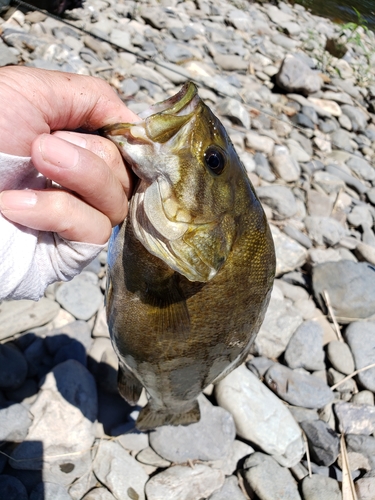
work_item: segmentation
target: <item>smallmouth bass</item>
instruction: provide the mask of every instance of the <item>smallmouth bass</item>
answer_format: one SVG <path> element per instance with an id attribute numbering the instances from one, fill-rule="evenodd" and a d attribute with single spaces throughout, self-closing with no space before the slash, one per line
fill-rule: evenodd
<path id="1" fill-rule="evenodd" d="M 139 179 L 130 203 L 128 218 L 114 229 L 109 245 L 106 302 L 108 323 L 113 345 L 119 359 L 118 385 L 120 394 L 131 404 L 136 404 L 144 386 L 149 396 L 149 402 L 140 412 L 136 425 L 139 430 L 148 430 L 164 424 L 183 425 L 199 421 L 200 415 L 197 397 L 207 385 L 218 381 L 244 361 L 263 320 L 269 300 L 275 272 L 275 255 L 273 241 L 265 215 L 245 170 L 222 124 L 200 98 L 194 83 L 188 83 L 174 96 L 153 106 L 141 115 L 143 122 L 132 124 L 125 123 L 107 126 L 103 130 L 104 135 L 116 143 L 126 161 Z"/>

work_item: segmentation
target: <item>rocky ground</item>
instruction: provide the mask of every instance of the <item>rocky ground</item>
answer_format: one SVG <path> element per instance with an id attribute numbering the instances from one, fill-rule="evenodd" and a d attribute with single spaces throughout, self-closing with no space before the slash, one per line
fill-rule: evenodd
<path id="1" fill-rule="evenodd" d="M 305 11 L 301 6 L 258 4 L 241 1 L 140 1 L 86 0 L 83 8 L 65 13 L 69 26 L 38 12 L 6 11 L 0 19 L 0 65 L 16 64 L 96 75 L 110 82 L 135 112 L 174 93 L 186 79 L 194 79 L 200 85 L 200 94 L 223 120 L 264 206 L 273 231 L 277 255 L 277 278 L 266 318 L 247 362 L 200 398 L 202 421 L 188 427 L 165 427 L 149 433 L 135 433 L 133 425 L 140 407 L 131 408 L 119 397 L 116 387 L 117 360 L 110 343 L 103 306 L 106 251 L 71 282 L 50 286 L 41 302 L 24 301 L 0 303 L 0 499 L 17 500 L 199 500 L 283 499 L 339 500 L 347 484 L 350 471 L 359 500 L 375 499 L 375 368 L 362 370 L 375 362 L 375 91 L 375 35 L 360 28 L 349 31 Z M 78 26 L 102 38 L 83 33 L 71 26 Z"/>

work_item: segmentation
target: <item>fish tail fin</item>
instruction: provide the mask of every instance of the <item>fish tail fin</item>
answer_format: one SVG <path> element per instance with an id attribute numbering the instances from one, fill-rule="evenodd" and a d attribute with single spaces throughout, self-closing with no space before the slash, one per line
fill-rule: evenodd
<path id="1" fill-rule="evenodd" d="M 129 369 L 123 366 L 119 366 L 118 371 L 118 389 L 121 396 L 131 405 L 136 405 L 141 395 L 143 387 L 142 385 Z"/>
<path id="2" fill-rule="evenodd" d="M 198 422 L 201 416 L 198 401 L 194 400 L 192 408 L 185 412 L 177 413 L 173 413 L 167 410 L 153 409 L 149 402 L 140 412 L 136 423 L 137 430 L 144 431 L 151 430 L 157 427 L 165 425 L 186 425 Z"/>

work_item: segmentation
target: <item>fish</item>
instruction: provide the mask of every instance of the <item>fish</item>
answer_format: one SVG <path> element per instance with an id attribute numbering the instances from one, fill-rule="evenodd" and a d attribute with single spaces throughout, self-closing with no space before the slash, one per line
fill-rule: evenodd
<path id="1" fill-rule="evenodd" d="M 106 300 L 107 319 L 113 346 L 119 360 L 118 381 L 119 394 L 131 405 L 136 405 L 145 387 L 149 402 L 140 410 L 136 423 L 138 430 L 145 431 L 164 425 L 186 425 L 200 421 L 200 412 L 197 398 L 208 385 L 218 382 L 245 360 L 262 323 L 269 301 L 275 274 L 275 250 L 270 230 L 264 211 L 246 172 L 223 125 L 201 98 L 194 83 L 188 81 L 176 95 L 152 106 L 140 115 L 140 122 L 108 125 L 102 131 L 103 135 L 115 143 L 138 180 L 129 204 L 128 216 L 123 223 L 115 227 L 109 242 Z"/>

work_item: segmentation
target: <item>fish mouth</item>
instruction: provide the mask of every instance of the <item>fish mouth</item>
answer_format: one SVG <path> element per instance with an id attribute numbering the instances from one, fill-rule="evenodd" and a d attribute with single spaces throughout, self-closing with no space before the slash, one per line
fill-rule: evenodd
<path id="1" fill-rule="evenodd" d="M 192 82 L 188 80 L 183 86 L 178 93 L 159 103 L 153 105 L 139 114 L 139 117 L 145 120 L 151 116 L 157 114 L 164 114 L 182 116 L 192 113 L 195 109 L 200 99 L 199 98 L 196 85 Z"/>

